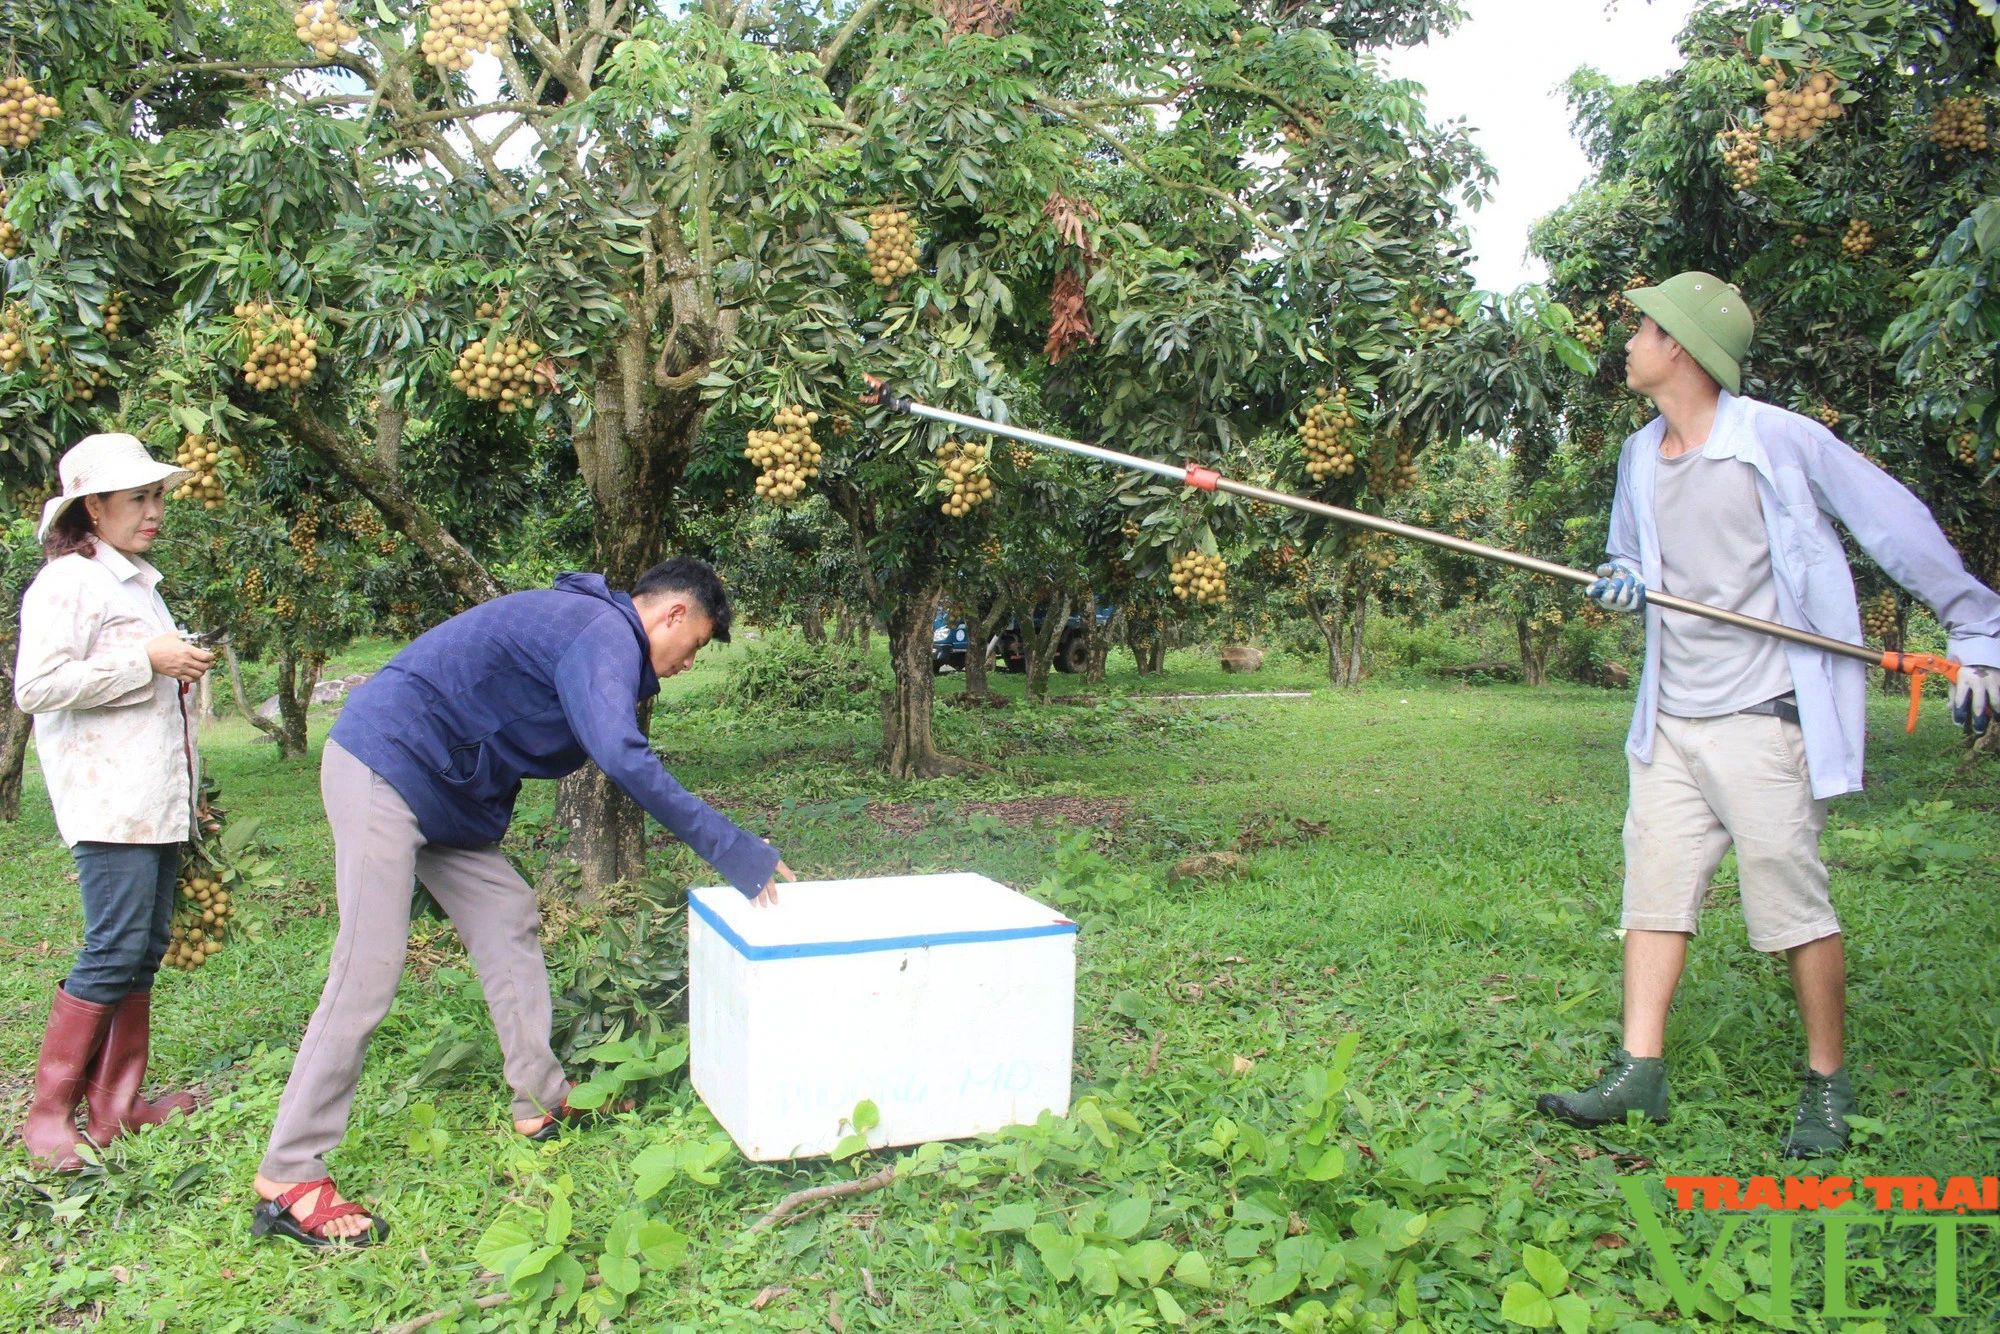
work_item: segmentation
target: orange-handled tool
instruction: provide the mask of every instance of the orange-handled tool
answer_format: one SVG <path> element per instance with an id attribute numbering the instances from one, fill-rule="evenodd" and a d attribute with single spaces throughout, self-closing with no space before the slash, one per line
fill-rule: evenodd
<path id="1" fill-rule="evenodd" d="M 927 405 L 899 394 L 874 376 L 863 375 L 869 389 L 862 401 L 896 412 L 1008 438 L 1155 475 L 1200 489 L 1221 492 L 1328 518 L 1581 585 L 1595 582 L 1597 574 L 1359 511 L 1235 481 L 1197 464 L 1171 464 Z M 1918 714 L 1923 676 L 1935 672 L 1956 683 L 1960 669 L 1959 663 L 1936 655 L 1877 650 L 1648 589 L 1645 602 L 1665 610 L 1695 615 L 1911 676 L 1911 704 L 1907 730 L 1914 731 Z"/>

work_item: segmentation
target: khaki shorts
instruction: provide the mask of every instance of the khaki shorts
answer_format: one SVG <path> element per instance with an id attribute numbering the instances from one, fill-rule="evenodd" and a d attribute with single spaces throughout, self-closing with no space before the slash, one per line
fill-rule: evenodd
<path id="1" fill-rule="evenodd" d="M 1800 725 L 1766 715 L 1736 714 L 1706 719 L 1658 716 L 1652 764 L 1629 760 L 1630 800 L 1624 830 L 1626 865 L 1622 925 L 1628 929 L 1696 933 L 1698 915 L 1712 877 L 1732 843 L 1737 851 L 1741 903 L 1751 945 L 1761 952 L 1778 953 L 1840 932 L 1828 891 L 1828 876 L 1817 849 L 1826 818 L 1826 802 L 1812 798 Z"/>

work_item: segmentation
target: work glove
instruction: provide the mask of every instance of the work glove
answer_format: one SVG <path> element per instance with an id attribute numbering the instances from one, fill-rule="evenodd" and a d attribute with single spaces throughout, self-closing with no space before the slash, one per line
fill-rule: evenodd
<path id="1" fill-rule="evenodd" d="M 1951 700 L 1953 721 L 1962 725 L 1969 724 L 1974 735 L 1983 735 L 1991 721 L 2000 716 L 2000 668 L 1977 666 L 1962 666 L 1952 688 Z"/>
<path id="2" fill-rule="evenodd" d="M 1607 610 L 1627 612 L 1642 610 L 1645 604 L 1645 587 L 1639 575 L 1625 566 L 1607 563 L 1598 567 L 1596 573 L 1599 577 L 1586 587 L 1585 594 Z"/>

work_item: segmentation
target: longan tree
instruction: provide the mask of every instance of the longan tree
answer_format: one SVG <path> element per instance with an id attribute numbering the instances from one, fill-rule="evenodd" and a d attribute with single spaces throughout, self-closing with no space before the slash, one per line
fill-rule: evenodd
<path id="1" fill-rule="evenodd" d="M 1615 353 L 1636 320 L 1622 290 L 1688 268 L 1704 268 L 1740 285 L 1759 316 L 1744 391 L 1812 416 L 1915 490 L 1930 506 L 1974 572 L 1990 582 L 2000 575 L 2000 493 L 1994 443 L 2000 420 L 2000 343 L 1984 277 L 2000 244 L 1994 165 L 1984 129 L 1994 85 L 1995 26 L 1973 6 L 1934 0 L 1892 6 L 1835 2 L 1699 6 L 1680 39 L 1685 63 L 1665 77 L 1622 88 L 1584 70 L 1570 81 L 1578 134 L 1597 167 L 1594 179 L 1534 231 L 1533 246 L 1551 265 L 1551 286 Z M 1565 446 L 1596 465 L 1576 475 L 1589 507 L 1608 505 L 1619 439 L 1652 415 L 1646 405 L 1624 391 L 1622 357 L 1611 355 L 1595 378 L 1577 380 L 1554 404 Z M 1864 595 L 1887 583 L 1863 563 Z"/>
<path id="2" fill-rule="evenodd" d="M 1017 402 L 1064 428 L 1162 455 L 1203 458 L 1298 409 L 1309 389 L 1442 337 L 1460 291 L 1451 199 L 1484 179 L 1462 134 L 1432 130 L 1414 101 L 1359 54 L 1366 46 L 1417 39 L 1451 12 L 1439 3 L 1256 4 L 1220 13 L 1162 5 L 865 0 L 835 6 L 479 0 L 229 8 L 124 0 L 80 25 L 75 4 L 23 0 L 24 61 L 63 109 L 8 208 L 27 245 L 12 291 L 59 370 L 44 388 L 0 381 L 43 447 L 61 439 L 78 393 L 121 395 L 120 341 L 207 361 L 165 395 L 184 428 L 227 441 L 268 429 L 307 450 L 420 552 L 461 600 L 490 596 L 500 585 L 401 471 L 400 431 L 448 406 L 487 415 L 497 432 L 524 418 L 568 441 L 590 502 L 592 560 L 624 585 L 677 541 L 677 496 L 698 453 L 750 448 L 750 430 L 806 435 L 750 468 L 738 493 L 781 505 L 819 488 L 848 522 L 870 608 L 888 625 L 898 675 L 884 747 L 898 773 L 942 772 L 929 730 L 928 626 L 944 573 L 977 544 L 981 511 L 951 486 L 1006 485 L 1005 464 L 953 471 L 937 454 L 953 438 L 861 408 L 863 366 L 927 398 L 996 415 Z M 590 886 L 636 871 L 644 857 L 638 813 L 592 771 L 566 782 L 562 806 Z M 114 292 L 127 294 L 117 339 L 103 333 Z"/>

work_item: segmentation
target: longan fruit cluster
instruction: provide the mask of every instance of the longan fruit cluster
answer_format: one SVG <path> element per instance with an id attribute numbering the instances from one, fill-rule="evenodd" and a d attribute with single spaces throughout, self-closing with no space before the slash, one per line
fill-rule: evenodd
<path id="1" fill-rule="evenodd" d="M 204 509 L 212 510 L 220 507 L 225 499 L 224 487 L 218 472 L 218 463 L 224 452 L 218 441 L 196 433 L 187 433 L 176 455 L 178 465 L 194 475 L 174 491 L 174 498 L 185 501 L 199 501 Z M 231 454 L 240 457 L 232 448 Z"/>
<path id="2" fill-rule="evenodd" d="M 1577 341 L 1588 349 L 1594 350 L 1601 346 L 1607 331 L 1606 324 L 1602 314 L 1594 310 L 1590 310 L 1578 317 L 1574 322 L 1573 333 Z"/>
<path id="3" fill-rule="evenodd" d="M 19 253 L 23 244 L 23 234 L 12 222 L 0 216 L 0 259 L 14 259 Z M 4 214 L 10 199 L 10 191 L 0 187 L 0 215 Z"/>
<path id="4" fill-rule="evenodd" d="M 1416 485 L 1420 477 L 1420 471 L 1414 461 L 1413 448 L 1406 442 L 1399 441 L 1377 488 L 1378 493 L 1386 498 L 1408 490 Z"/>
<path id="5" fill-rule="evenodd" d="M 352 537 L 363 540 L 380 538 L 384 529 L 379 513 L 371 504 L 362 503 L 356 505 L 352 510 L 341 514 L 338 519 L 340 526 Z"/>
<path id="6" fill-rule="evenodd" d="M 27 148 L 41 135 L 45 123 L 60 116 L 62 110 L 56 99 L 37 91 L 31 81 L 24 76 L 14 75 L 0 81 L 0 147 Z"/>
<path id="7" fill-rule="evenodd" d="M 477 55 L 493 52 L 511 24 L 511 12 L 519 0 L 432 0 L 428 13 L 428 27 L 420 43 L 423 58 L 431 65 L 448 70 L 460 71 L 470 67 Z"/>
<path id="8" fill-rule="evenodd" d="M 123 294 L 114 290 L 108 296 L 102 308 L 103 325 L 102 334 L 107 341 L 115 339 L 118 335 L 121 326 L 123 309 Z"/>
<path id="9" fill-rule="evenodd" d="M 1227 564 L 1220 556 L 1209 556 L 1198 551 L 1190 550 L 1174 558 L 1170 567 L 1169 580 L 1177 597 L 1199 603 L 1219 603 L 1227 598 Z"/>
<path id="10" fill-rule="evenodd" d="M 28 358 L 27 338 L 14 311 L 9 310 L 4 320 L 0 320 L 0 375 L 9 375 L 17 371 Z"/>
<path id="11" fill-rule="evenodd" d="M 1985 98 L 1976 94 L 1946 99 L 1932 116 L 1928 129 L 1929 137 L 1949 155 L 1959 151 L 1982 152 L 1988 147 Z"/>
<path id="12" fill-rule="evenodd" d="M 101 367 L 73 364 L 66 376 L 53 358 L 43 363 L 42 378 L 47 383 L 61 383 L 61 396 L 64 402 L 93 401 L 98 390 L 109 386 L 110 380 L 109 372 Z"/>
<path id="13" fill-rule="evenodd" d="M 273 615 L 282 620 L 289 620 L 295 616 L 298 609 L 295 601 L 289 594 L 280 594 L 274 601 L 272 607 Z"/>
<path id="14" fill-rule="evenodd" d="M 308 382 L 317 366 L 317 338 L 309 333 L 303 318 L 282 314 L 272 302 L 238 304 L 232 311 L 243 326 L 243 336 L 247 347 L 242 364 L 243 375 L 252 388 L 264 392 L 276 388 L 297 388 Z"/>
<path id="15" fill-rule="evenodd" d="M 1868 601 L 1863 610 L 1863 627 L 1866 634 L 1877 640 L 1890 640 L 1895 637 L 1897 629 L 1897 603 L 1894 594 L 1884 591 Z"/>
<path id="16" fill-rule="evenodd" d="M 317 550 L 321 524 L 321 517 L 316 505 L 310 504 L 295 517 L 288 533 L 288 542 L 300 559 L 303 566 L 309 567 L 320 559 Z"/>
<path id="17" fill-rule="evenodd" d="M 1417 323 L 1417 331 L 1420 335 L 1439 330 L 1449 331 L 1463 323 L 1462 319 L 1444 306 L 1426 307 L 1420 295 L 1412 295 L 1408 306 Z"/>
<path id="18" fill-rule="evenodd" d="M 1956 433 L 1952 438 L 1951 443 L 1952 451 L 1959 462 L 1968 467 L 1975 467 L 1978 461 L 1978 437 L 1976 431 L 1967 430 Z"/>
<path id="19" fill-rule="evenodd" d="M 782 508 L 795 503 L 804 493 L 807 481 L 818 475 L 821 450 L 810 429 L 819 419 L 819 413 L 793 405 L 779 408 L 773 418 L 774 429 L 749 431 L 744 456 L 761 469 L 755 484 L 756 495 Z"/>
<path id="20" fill-rule="evenodd" d="M 1870 252 L 1876 244 L 1876 236 L 1870 223 L 1864 220 L 1855 218 L 1849 220 L 1841 240 L 1841 248 L 1844 255 L 1850 258 L 1858 258 Z"/>
<path id="21" fill-rule="evenodd" d="M 887 206 L 871 211 L 868 218 L 869 233 L 864 249 L 872 280 L 880 287 L 890 290 L 919 267 L 915 225 L 906 211 Z"/>
<path id="22" fill-rule="evenodd" d="M 1838 427 L 1842 415 L 1838 409 L 1829 403 L 1822 403 L 1814 409 L 1813 415 L 1830 430 Z"/>
<path id="23" fill-rule="evenodd" d="M 1724 142 L 1723 160 L 1732 173 L 1734 188 L 1742 192 L 1755 188 L 1760 178 L 1762 134 L 1757 126 L 1724 131 L 1722 138 Z"/>
<path id="24" fill-rule="evenodd" d="M 1577 439 L 1579 447 L 1585 455 L 1595 456 L 1601 453 L 1606 443 L 1606 433 L 1601 426 L 1585 426 L 1578 432 Z"/>
<path id="25" fill-rule="evenodd" d="M 253 566 L 244 573 L 240 590 L 242 597 L 246 602 L 254 604 L 261 601 L 265 588 L 265 576 L 261 567 Z"/>
<path id="26" fill-rule="evenodd" d="M 294 15 L 295 33 L 300 41 L 309 46 L 323 59 L 331 59 L 341 46 L 358 38 L 359 32 L 347 22 L 339 7 L 338 0 L 304 0 Z"/>
<path id="27" fill-rule="evenodd" d="M 1767 56 L 1759 58 L 1766 71 L 1763 86 L 1766 95 L 1762 129 L 1774 142 L 1789 139 L 1810 140 L 1823 125 L 1844 115 L 1844 108 L 1838 100 L 1839 82 L 1830 71 L 1814 71 L 1796 86 L 1792 86 L 1781 68 Z"/>
<path id="28" fill-rule="evenodd" d="M 986 469 L 991 446 L 948 441 L 938 448 L 937 457 L 944 474 L 938 486 L 945 496 L 940 509 L 949 517 L 962 517 L 994 494 L 994 485 Z"/>
<path id="29" fill-rule="evenodd" d="M 229 931 L 229 923 L 236 914 L 237 906 L 230 891 L 211 875 L 191 870 L 184 874 L 178 885 L 180 904 L 170 931 L 171 942 L 163 963 L 185 971 L 192 971 L 224 948 Z"/>
<path id="30" fill-rule="evenodd" d="M 1344 440 L 1357 422 L 1349 404 L 1345 386 L 1332 391 L 1320 386 L 1314 392 L 1320 400 L 1309 407 L 1298 433 L 1308 472 L 1315 480 L 1349 476 L 1355 469 L 1357 459 Z"/>
<path id="31" fill-rule="evenodd" d="M 469 344 L 462 350 L 457 364 L 449 374 L 450 383 L 473 400 L 496 402 L 500 411 L 506 413 L 533 408 L 535 402 L 533 376 L 542 348 L 537 342 L 515 335 L 500 336 L 496 334 Z M 480 306 L 482 314 L 490 312 L 490 306 Z"/>

